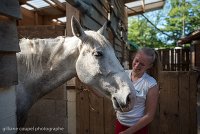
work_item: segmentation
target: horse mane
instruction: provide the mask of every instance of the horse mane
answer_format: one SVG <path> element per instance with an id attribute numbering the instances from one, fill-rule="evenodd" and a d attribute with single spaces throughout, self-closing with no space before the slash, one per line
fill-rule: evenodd
<path id="1" fill-rule="evenodd" d="M 60 38 L 59 42 L 57 44 L 54 48 L 51 54 L 47 64 L 50 66 L 52 65 L 53 61 L 56 57 L 61 55 L 63 53 L 64 49 L 63 47 L 65 46 L 63 46 L 65 39 L 66 38 Z"/>
<path id="2" fill-rule="evenodd" d="M 20 43 L 21 52 L 19 53 L 18 54 L 19 61 L 26 66 L 27 70 L 26 69 L 27 73 L 28 74 L 32 77 L 37 77 L 43 73 L 44 69 L 45 68 L 49 68 L 50 66 L 49 64 L 56 56 L 61 54 L 60 52 L 62 49 L 65 38 L 60 36 L 59 37 L 52 39 L 53 38 L 45 39 L 38 39 L 40 38 L 34 39 L 29 39 L 23 38 L 21 39 L 19 45 Z M 45 66 L 43 66 L 43 63 L 45 63 Z"/>

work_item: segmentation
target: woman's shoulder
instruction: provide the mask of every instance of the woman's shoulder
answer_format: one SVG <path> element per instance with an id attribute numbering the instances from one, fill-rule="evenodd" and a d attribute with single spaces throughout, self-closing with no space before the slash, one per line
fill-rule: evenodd
<path id="1" fill-rule="evenodd" d="M 157 84 L 157 82 L 153 77 L 146 73 L 145 74 L 145 78 L 144 76 L 145 81 L 147 81 L 150 87 L 151 87 Z"/>

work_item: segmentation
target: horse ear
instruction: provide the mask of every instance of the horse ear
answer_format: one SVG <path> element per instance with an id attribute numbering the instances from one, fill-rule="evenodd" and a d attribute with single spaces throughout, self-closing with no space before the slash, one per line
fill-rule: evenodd
<path id="1" fill-rule="evenodd" d="M 101 35 L 105 35 L 105 33 L 107 29 L 110 25 L 111 22 L 109 21 L 105 22 L 104 24 L 97 32 L 101 34 Z"/>
<path id="2" fill-rule="evenodd" d="M 72 17 L 71 22 L 72 32 L 74 36 L 80 37 L 84 35 L 85 33 L 77 19 L 73 16 Z"/>

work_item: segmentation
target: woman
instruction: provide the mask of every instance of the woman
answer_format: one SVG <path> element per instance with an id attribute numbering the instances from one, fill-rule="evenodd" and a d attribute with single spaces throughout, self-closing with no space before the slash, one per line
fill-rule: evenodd
<path id="1" fill-rule="evenodd" d="M 136 101 L 134 107 L 131 111 L 127 112 L 123 112 L 117 111 L 116 116 L 117 114 L 117 119 L 116 123 L 115 134 L 148 134 L 148 130 L 147 125 L 153 120 L 156 110 L 157 103 L 159 94 L 159 91 L 157 83 L 155 79 L 145 72 L 151 68 L 154 69 L 158 69 L 159 65 L 158 64 L 158 57 L 156 53 L 153 49 L 149 48 L 141 48 L 136 54 L 132 64 L 132 70 L 128 70 L 127 72 L 129 76 L 132 81 L 136 91 Z"/>

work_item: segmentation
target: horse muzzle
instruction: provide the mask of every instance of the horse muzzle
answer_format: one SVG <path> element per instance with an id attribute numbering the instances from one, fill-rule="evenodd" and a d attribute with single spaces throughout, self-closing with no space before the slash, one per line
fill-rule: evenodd
<path id="1" fill-rule="evenodd" d="M 112 98 L 113 105 L 114 109 L 119 111 L 122 112 L 127 112 L 133 109 L 135 100 L 134 95 L 134 93 L 130 92 L 132 93 L 130 93 L 126 96 L 124 98 L 124 95 L 118 96 L 120 95 L 113 95 Z"/>

